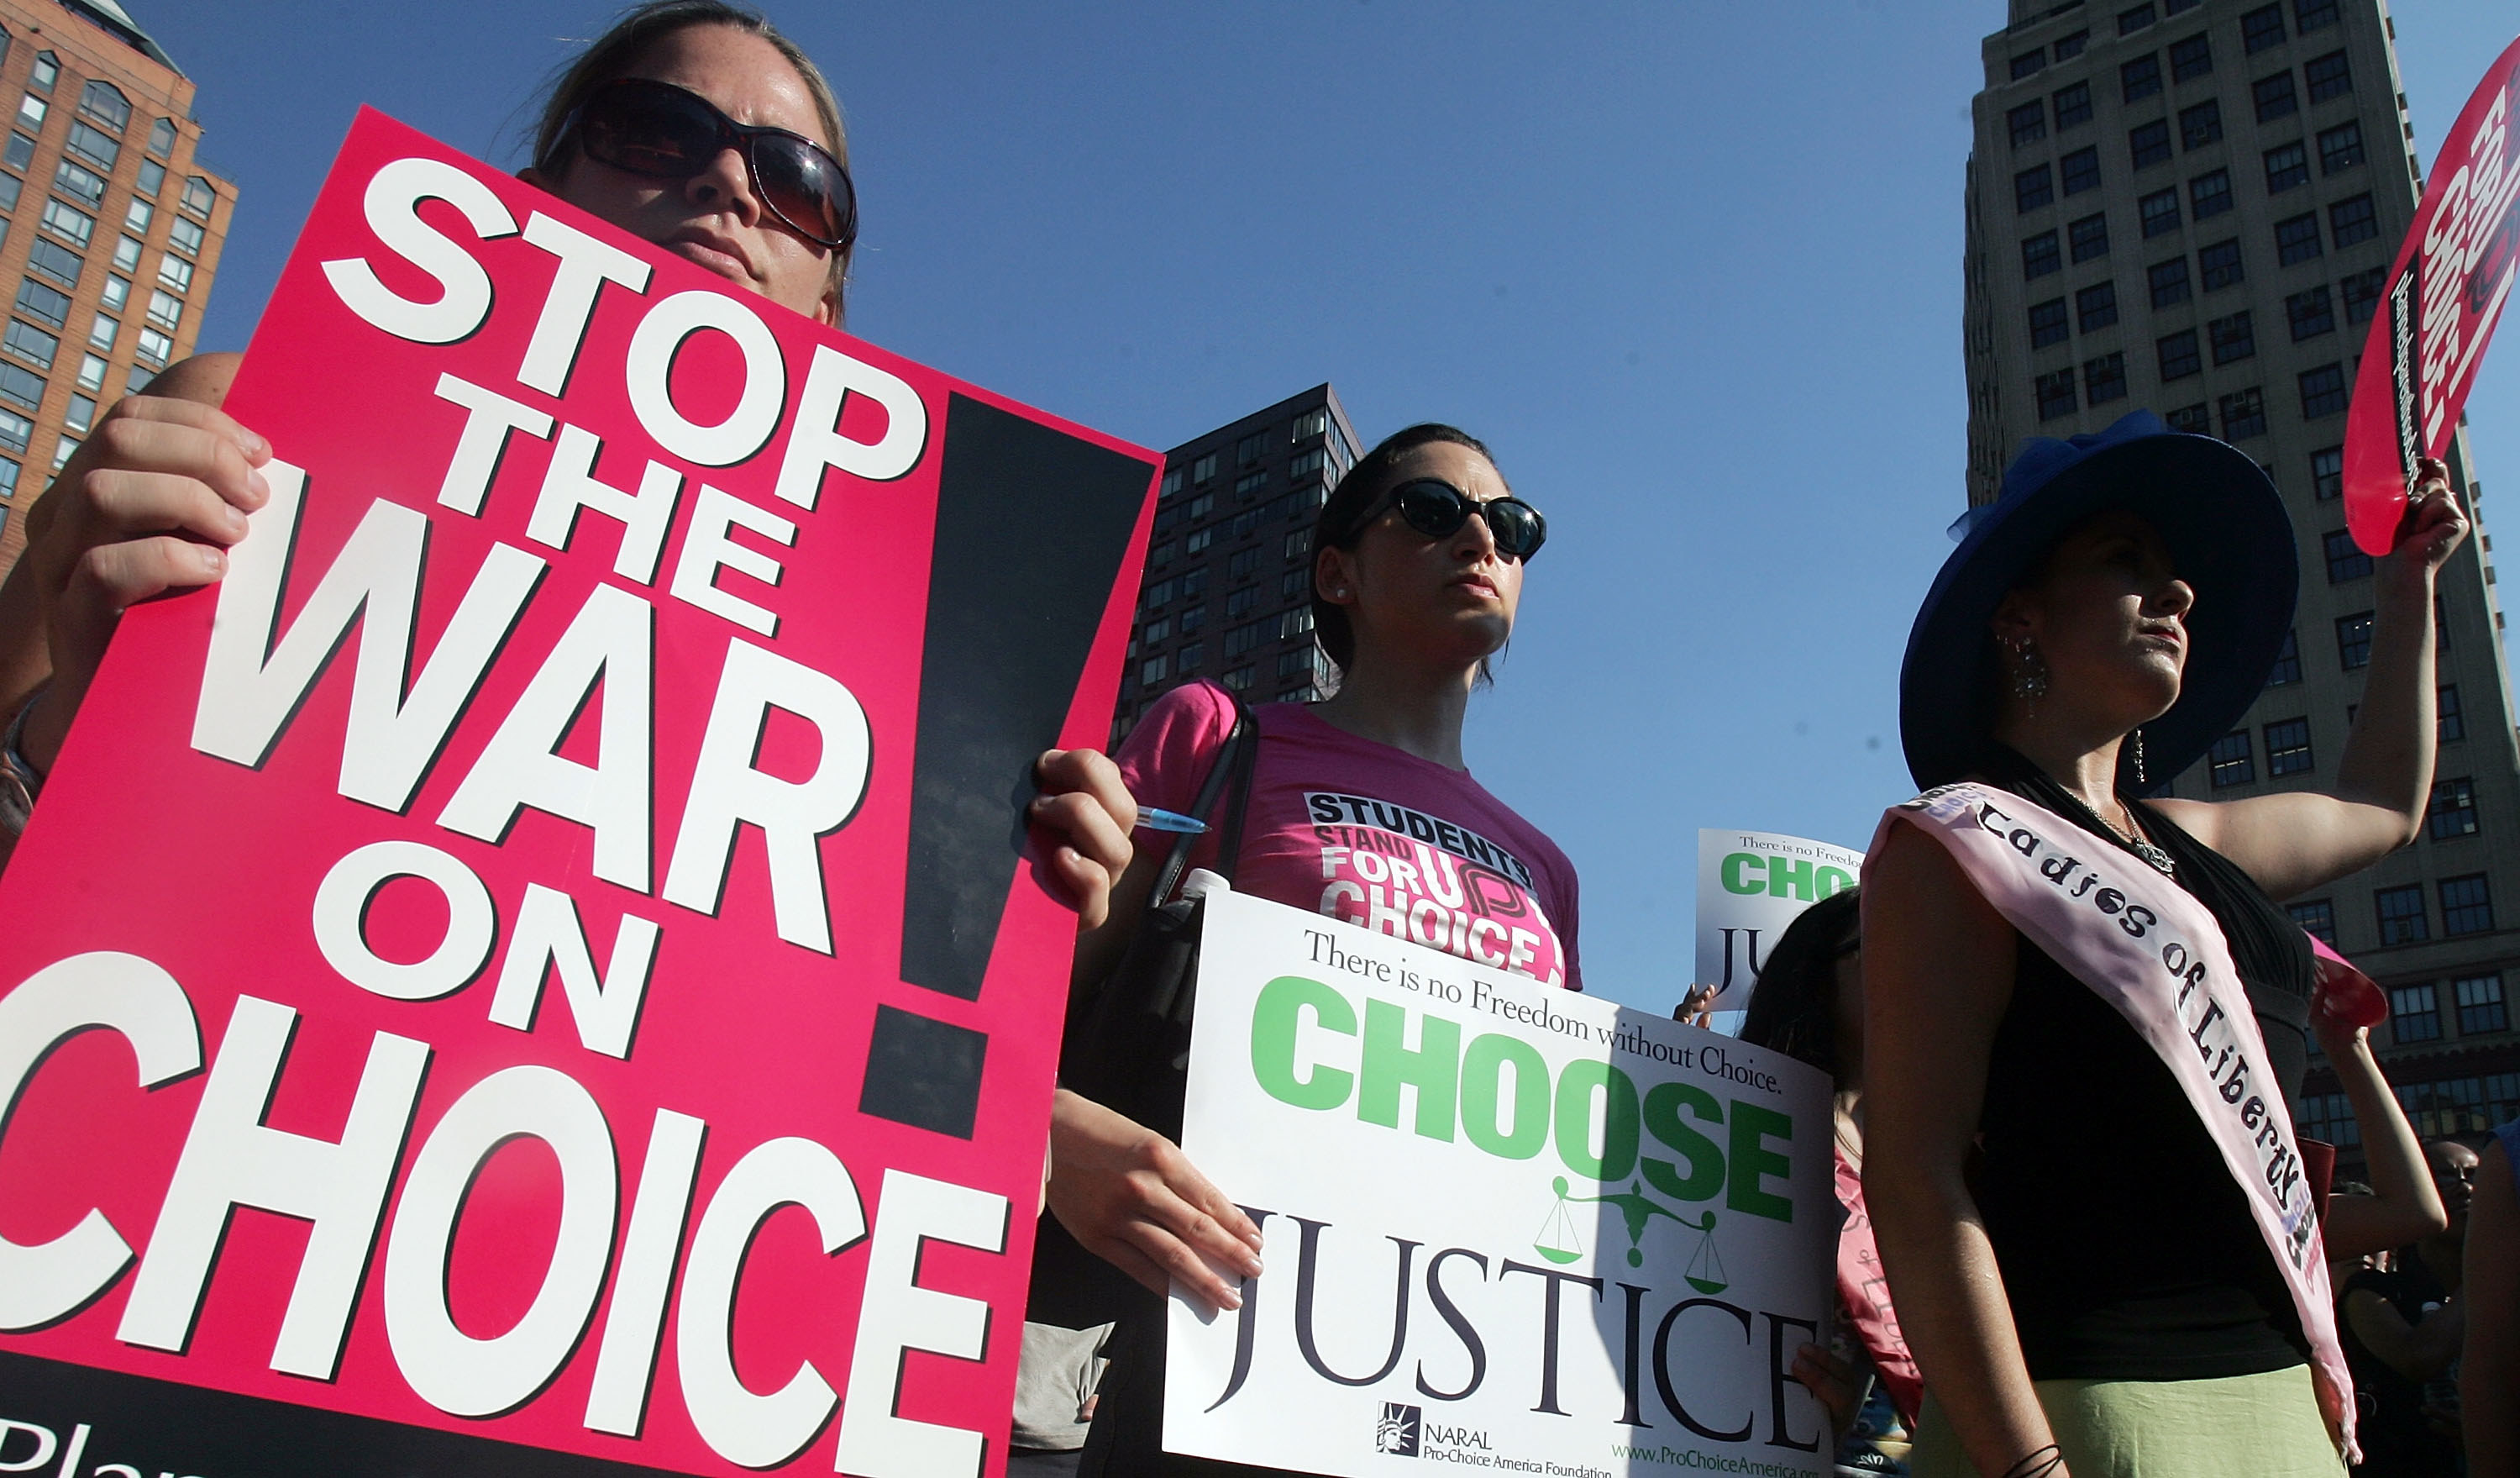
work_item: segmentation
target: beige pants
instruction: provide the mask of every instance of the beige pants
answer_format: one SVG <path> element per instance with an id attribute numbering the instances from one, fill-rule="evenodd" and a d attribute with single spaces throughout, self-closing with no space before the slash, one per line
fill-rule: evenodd
<path id="1" fill-rule="evenodd" d="M 2254 1375 L 2162 1382 L 2071 1379 L 2038 1381 L 2035 1389 L 2068 1467 L 2077 1478 L 2191 1478 L 2195 1475 L 2248 1475 L 2252 1478 L 2339 1478 L 2346 1470 L 2319 1414 L 2309 1365 Z M 1931 1395 L 1925 1402 L 1909 1465 L 1913 1478 L 1973 1478 L 1977 1473 Z"/>

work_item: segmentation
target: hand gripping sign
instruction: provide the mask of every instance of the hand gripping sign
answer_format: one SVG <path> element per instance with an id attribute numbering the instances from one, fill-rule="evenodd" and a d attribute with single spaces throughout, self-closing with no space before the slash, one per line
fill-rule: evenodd
<path id="1" fill-rule="evenodd" d="M 2513 150 L 2513 113 L 2520 105 L 2520 40 L 2515 40 L 2488 70 L 2449 136 L 2379 300 L 2357 376 L 2344 451 L 2344 497 L 2350 531 L 2362 551 L 2379 556 L 2392 549 L 2419 457 L 2445 457 L 2489 340 L 2520 272 L 2520 151 Z"/>
<path id="2" fill-rule="evenodd" d="M 0 894 L 0 1420 L 132 1470 L 208 1475 L 812 1471 L 925 1477 L 1001 1470 L 1073 922 L 1022 865 L 1030 757 L 1100 736 L 1111 708 L 1155 459 L 823 329 L 370 112 L 358 118 L 270 302 L 227 407 L 273 441 L 272 492 L 220 586 L 129 615 Z"/>

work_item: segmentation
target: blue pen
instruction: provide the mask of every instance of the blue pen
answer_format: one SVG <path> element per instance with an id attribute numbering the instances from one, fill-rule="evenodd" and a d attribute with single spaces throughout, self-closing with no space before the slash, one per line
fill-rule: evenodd
<path id="1" fill-rule="evenodd" d="M 1192 816 L 1157 808 L 1140 806 L 1137 825 L 1142 828 L 1193 835 L 1203 834 L 1209 830 L 1206 823 Z"/>

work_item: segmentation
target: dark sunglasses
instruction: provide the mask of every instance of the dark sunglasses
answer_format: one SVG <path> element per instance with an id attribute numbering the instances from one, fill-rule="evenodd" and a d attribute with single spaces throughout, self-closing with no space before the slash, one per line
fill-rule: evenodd
<path id="1" fill-rule="evenodd" d="M 856 201 L 847 169 L 828 152 L 807 138 L 786 130 L 739 124 L 703 98 L 677 86 L 645 78 L 619 78 L 595 88 L 569 116 L 562 137 L 574 136 L 579 150 L 598 162 L 652 178 L 687 179 L 701 173 L 727 149 L 736 149 L 743 159 L 755 196 L 782 224 L 829 251 L 845 251 L 857 232 Z"/>
<path id="2" fill-rule="evenodd" d="M 1431 539 L 1454 535 L 1474 513 L 1484 521 L 1501 554 L 1526 562 L 1543 546 L 1547 532 L 1546 519 L 1534 506 L 1510 496 L 1484 501 L 1474 500 L 1450 484 L 1436 479 L 1416 479 L 1395 486 L 1369 508 L 1356 524 L 1359 531 L 1369 527 L 1387 509 L 1396 510 L 1409 527 Z"/>

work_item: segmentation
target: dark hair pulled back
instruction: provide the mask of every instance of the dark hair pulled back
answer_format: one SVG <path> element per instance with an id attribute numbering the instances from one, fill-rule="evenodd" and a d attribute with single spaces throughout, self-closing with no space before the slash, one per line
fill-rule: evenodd
<path id="1" fill-rule="evenodd" d="M 1352 663 L 1356 642 L 1345 609 L 1325 599 L 1318 583 L 1319 552 L 1326 548 L 1351 548 L 1366 531 L 1365 514 L 1387 487 L 1398 462 L 1412 450 L 1431 444 L 1454 444 L 1474 451 L 1494 465 L 1496 458 L 1483 441 L 1450 424 L 1427 422 L 1409 426 L 1383 439 L 1340 478 L 1321 509 L 1312 533 L 1315 575 L 1311 602 L 1316 641 L 1326 655 L 1344 671 Z"/>
<path id="2" fill-rule="evenodd" d="M 1846 1086 L 1845 1065 L 1839 1059 L 1835 1038 L 1836 970 L 1841 943 L 1858 927 L 1859 892 L 1848 887 L 1805 908 L 1774 943 L 1758 977 L 1739 1036 L 1745 1041 L 1774 1049 L 1829 1073 L 1838 1086 Z"/>

